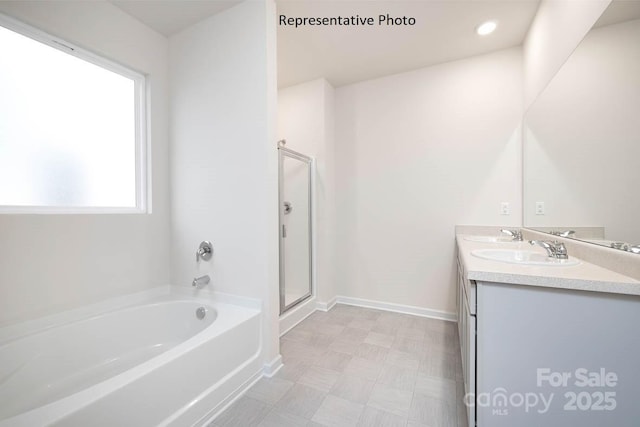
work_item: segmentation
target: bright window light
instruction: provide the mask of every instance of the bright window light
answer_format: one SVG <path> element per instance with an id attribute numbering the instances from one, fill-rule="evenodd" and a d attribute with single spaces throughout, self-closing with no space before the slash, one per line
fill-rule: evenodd
<path id="1" fill-rule="evenodd" d="M 0 130 L 0 208 L 32 208 L 36 211 L 43 208 L 65 209 L 70 208 L 69 212 L 88 210 L 95 208 L 116 208 L 144 210 L 144 114 L 144 98 L 139 91 L 144 90 L 144 77 L 107 61 L 56 40 L 42 42 L 0 26 Z"/>

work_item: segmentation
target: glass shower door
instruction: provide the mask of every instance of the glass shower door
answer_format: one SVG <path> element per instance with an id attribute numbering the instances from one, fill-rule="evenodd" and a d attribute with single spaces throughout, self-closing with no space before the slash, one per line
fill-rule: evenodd
<path id="1" fill-rule="evenodd" d="M 279 183 L 280 189 L 279 193 L 280 243 L 280 313 L 283 313 L 312 295 L 312 266 L 311 259 L 312 255 L 311 189 L 311 158 L 284 148 L 279 148 Z"/>

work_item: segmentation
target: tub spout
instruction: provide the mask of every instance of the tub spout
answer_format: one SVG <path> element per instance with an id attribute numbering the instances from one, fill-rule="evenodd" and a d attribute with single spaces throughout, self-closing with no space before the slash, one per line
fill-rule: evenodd
<path id="1" fill-rule="evenodd" d="M 199 288 L 209 283 L 210 283 L 210 279 L 209 275 L 205 275 L 200 277 L 194 278 L 192 282 L 192 286 Z"/>

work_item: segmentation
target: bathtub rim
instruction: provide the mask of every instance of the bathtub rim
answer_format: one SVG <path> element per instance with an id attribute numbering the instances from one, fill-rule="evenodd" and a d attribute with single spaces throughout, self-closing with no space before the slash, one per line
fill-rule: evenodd
<path id="1" fill-rule="evenodd" d="M 74 308 L 19 322 L 9 324 L 0 327 L 0 347 L 18 339 L 43 332 L 49 329 L 60 327 L 72 323 L 145 303 L 164 297 L 171 297 L 182 298 L 190 300 L 204 298 L 210 303 L 222 303 L 260 311 L 262 307 L 261 302 L 256 299 L 217 292 L 206 289 L 194 289 L 183 286 L 163 285 L 139 292 L 121 295 L 84 306 Z"/>
<path id="2" fill-rule="evenodd" d="M 87 307 L 35 320 L 29 327 L 49 318 L 62 321 L 45 329 L 64 326 L 76 322 L 138 306 L 151 305 L 160 302 L 183 301 L 199 303 L 210 306 L 218 312 L 218 318 L 203 330 L 172 348 L 114 376 L 52 402 L 0 420 L 0 427 L 9 426 L 28 426 L 59 422 L 80 408 L 89 405 L 178 358 L 183 354 L 230 330 L 229 326 L 214 328 L 219 319 L 224 319 L 224 312 L 230 310 L 242 310 L 240 323 L 246 322 L 258 316 L 260 325 L 262 314 L 260 309 L 232 304 L 227 301 L 237 301 L 237 297 L 227 298 L 223 295 L 210 292 L 195 296 L 190 292 L 186 292 L 170 287 L 162 287 L 163 292 L 159 293 L 157 289 L 134 294 L 131 302 L 122 305 L 123 298 L 117 298 L 113 306 L 91 316 L 86 316 Z M 260 359 L 263 347 L 263 338 L 261 333 L 256 353 L 236 370 Z M 46 331 L 35 331 L 0 344 L 5 345 L 11 341 Z M 107 307 L 107 302 L 96 304 L 101 308 Z M 82 312 L 85 317 L 75 317 Z M 48 417 L 44 421 L 43 416 Z"/>

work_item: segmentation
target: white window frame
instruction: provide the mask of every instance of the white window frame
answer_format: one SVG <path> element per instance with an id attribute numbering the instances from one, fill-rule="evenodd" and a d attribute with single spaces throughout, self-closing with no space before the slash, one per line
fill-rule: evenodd
<path id="1" fill-rule="evenodd" d="M 0 214 L 140 214 L 151 213 L 151 169 L 149 161 L 148 133 L 149 119 L 147 113 L 148 109 L 147 82 L 145 75 L 113 61 L 100 56 L 67 41 L 1 13 L 0 14 L 0 26 L 88 62 L 133 80 L 135 95 L 135 181 L 136 207 L 106 207 L 38 206 L 18 206 L 0 205 Z"/>

